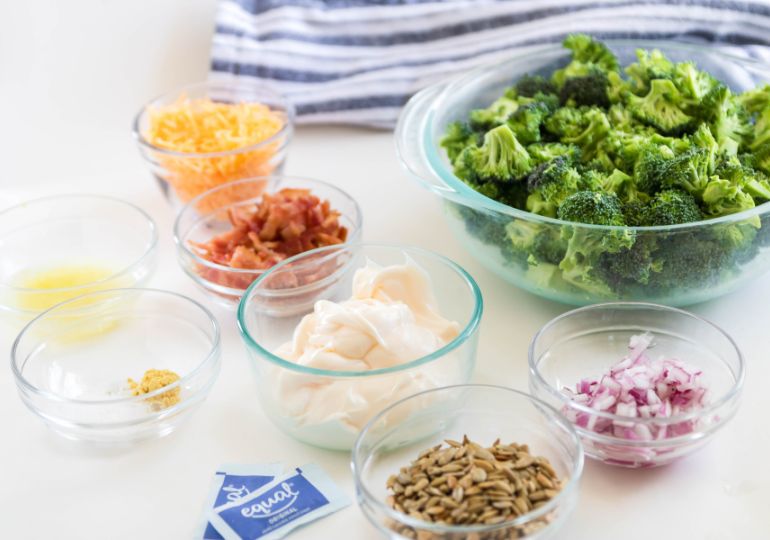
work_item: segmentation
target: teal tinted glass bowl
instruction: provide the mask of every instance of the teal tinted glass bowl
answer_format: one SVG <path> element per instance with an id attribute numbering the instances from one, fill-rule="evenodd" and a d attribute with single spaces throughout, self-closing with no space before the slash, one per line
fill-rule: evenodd
<path id="1" fill-rule="evenodd" d="M 450 81 L 432 86 L 415 95 L 402 112 L 396 132 L 397 149 L 401 162 L 412 177 L 442 198 L 449 227 L 464 247 L 488 269 L 514 285 L 540 296 L 572 305 L 584 305 L 602 301 L 621 300 L 647 301 L 674 306 L 688 305 L 718 297 L 765 273 L 770 267 L 770 204 L 763 204 L 747 211 L 709 220 L 673 226 L 643 227 L 614 227 L 575 224 L 518 210 L 481 195 L 454 175 L 449 161 L 439 142 L 449 123 L 466 119 L 469 110 L 487 106 L 524 74 L 548 74 L 569 61 L 569 52 L 557 43 L 511 53 L 511 60 L 477 69 Z M 659 270 L 637 280 L 611 283 L 601 280 L 587 280 L 559 267 L 558 261 L 534 264 L 527 251 L 512 249 L 512 238 L 528 245 L 531 239 L 557 238 L 563 236 L 583 235 L 583 244 L 600 243 L 609 235 L 627 235 L 636 246 L 648 248 Z M 637 48 L 657 48 L 674 61 L 691 60 L 739 92 L 770 81 L 770 67 L 758 62 L 728 55 L 710 48 L 667 41 L 613 41 L 608 44 L 623 66 L 633 62 Z M 716 249 L 689 249 L 703 246 L 704 241 Z M 588 261 L 594 268 L 606 261 Z"/>

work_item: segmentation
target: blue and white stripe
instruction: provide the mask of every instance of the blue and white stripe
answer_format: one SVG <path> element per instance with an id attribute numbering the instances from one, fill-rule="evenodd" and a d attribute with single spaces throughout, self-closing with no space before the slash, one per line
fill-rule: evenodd
<path id="1" fill-rule="evenodd" d="M 770 0 L 739 1 L 715 0 L 377 0 L 222 0 L 219 5 L 212 51 L 212 78 L 246 77 L 269 83 L 290 97 L 296 105 L 299 123 L 350 123 L 391 128 L 403 103 L 416 91 L 453 74 L 511 56 L 511 50 L 524 51 L 545 42 L 558 41 L 571 32 L 584 32 L 607 38 L 635 37 L 649 39 L 668 38 L 717 43 L 735 53 L 770 59 Z"/>

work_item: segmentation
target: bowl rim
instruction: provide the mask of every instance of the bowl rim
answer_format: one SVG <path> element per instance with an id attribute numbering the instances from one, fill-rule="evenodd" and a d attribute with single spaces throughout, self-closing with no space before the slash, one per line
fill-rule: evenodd
<path id="1" fill-rule="evenodd" d="M 358 434 L 352 450 L 350 463 L 356 489 L 362 498 L 392 519 L 406 525 L 440 533 L 459 533 L 488 532 L 523 525 L 541 517 L 552 511 L 577 490 L 584 469 L 585 457 L 582 441 L 574 425 L 562 414 L 548 403 L 533 395 L 513 388 L 500 385 L 469 383 L 435 388 L 423 391 L 401 399 L 385 408 L 367 422 Z M 482 389 L 512 393 L 527 400 L 546 414 L 549 421 L 555 421 L 570 437 L 577 455 L 571 460 L 571 467 L 566 483 L 556 496 L 541 507 L 516 518 L 499 524 L 489 525 L 441 525 L 420 520 L 394 510 L 377 497 L 373 495 L 361 480 L 361 473 L 365 459 L 361 459 L 361 445 L 366 434 L 377 421 L 393 409 L 410 400 L 432 393 L 451 391 L 461 389 Z"/>
<path id="2" fill-rule="evenodd" d="M 293 132 L 296 113 L 293 102 L 280 92 L 273 85 L 239 78 L 234 80 L 225 80 L 217 79 L 188 84 L 158 95 L 144 104 L 134 118 L 132 125 L 132 135 L 140 148 L 168 156 L 186 158 L 208 158 L 223 157 L 241 153 L 254 151 L 272 144 L 282 138 L 286 139 L 283 144 L 287 144 L 290 137 Z M 256 91 L 271 95 L 284 106 L 284 111 L 279 111 L 284 117 L 284 123 L 276 133 L 264 140 L 254 144 L 230 150 L 211 152 L 184 152 L 158 146 L 147 140 L 140 127 L 141 122 L 145 115 L 159 102 L 167 98 L 172 101 L 192 90 L 215 87 L 248 91 Z M 251 103 L 262 103 L 255 100 Z"/>
<path id="3" fill-rule="evenodd" d="M 714 413 L 740 395 L 745 379 L 745 360 L 741 351 L 734 339 L 724 330 L 714 323 L 689 311 L 660 304 L 645 302 L 633 302 L 617 301 L 594 304 L 570 310 L 550 320 L 538 330 L 531 340 L 528 350 L 528 362 L 530 381 L 545 389 L 549 396 L 556 399 L 564 407 L 615 422 L 631 422 L 646 425 L 670 425 L 707 416 Z M 534 358 L 536 345 L 544 333 L 573 316 L 607 309 L 617 309 L 655 311 L 665 311 L 692 319 L 715 330 L 724 337 L 735 352 L 738 366 L 734 381 L 729 390 L 722 395 L 715 401 L 700 409 L 664 418 L 644 418 L 624 416 L 597 410 L 574 401 L 554 387 L 544 377 L 538 367 L 539 360 Z M 576 430 L 592 438 L 602 437 L 611 442 L 623 441 L 623 445 L 636 446 L 670 446 L 672 442 L 681 439 L 693 439 L 693 433 L 701 433 L 701 430 L 679 436 L 653 441 L 630 440 L 606 435 L 576 426 Z M 723 417 L 716 425 L 722 424 Z"/>
<path id="4" fill-rule="evenodd" d="M 239 332 L 247 348 L 254 349 L 264 359 L 282 368 L 295 372 L 318 376 L 351 379 L 358 379 L 401 372 L 424 365 L 439 359 L 460 346 L 475 334 L 480 324 L 483 312 L 483 298 L 480 288 L 472 276 L 460 265 L 448 258 L 435 252 L 420 247 L 386 243 L 363 243 L 362 242 L 322 247 L 302 253 L 282 261 L 257 278 L 244 292 L 237 310 L 237 321 Z M 370 247 L 398 251 L 407 256 L 412 253 L 430 257 L 447 266 L 462 279 L 474 298 L 474 308 L 465 326 L 453 340 L 435 351 L 408 362 L 384 368 L 362 371 L 346 371 L 319 369 L 294 363 L 276 355 L 259 344 L 249 333 L 245 319 L 246 308 L 249 303 L 252 290 L 258 286 L 274 272 L 278 271 L 291 264 L 306 257 L 321 255 L 329 252 L 359 250 Z M 296 291 L 309 286 L 316 286 L 319 281 L 288 290 Z"/>
<path id="5" fill-rule="evenodd" d="M 0 288 L 4 288 L 22 293 L 35 294 L 46 294 L 73 291 L 84 289 L 89 289 L 97 285 L 109 282 L 131 272 L 142 265 L 150 258 L 158 244 L 159 236 L 157 224 L 146 211 L 134 204 L 119 198 L 106 195 L 83 193 L 70 193 L 40 197 L 0 210 L 0 219 L 14 211 L 23 211 L 31 206 L 41 203 L 48 203 L 59 200 L 73 199 L 94 200 L 98 203 L 105 201 L 122 205 L 139 214 L 148 226 L 149 238 L 141 255 L 132 263 L 104 278 L 80 285 L 47 289 L 18 287 L 0 280 Z M 56 306 L 54 305 L 42 311 L 34 310 L 13 310 L 34 313 L 40 313 Z"/>
<path id="6" fill-rule="evenodd" d="M 218 321 L 211 311 L 199 302 L 187 296 L 171 291 L 153 288 L 132 287 L 107 289 L 84 294 L 57 304 L 39 314 L 25 325 L 15 339 L 11 347 L 10 358 L 11 367 L 16 383 L 20 390 L 24 390 L 47 400 L 81 406 L 101 406 L 144 401 L 179 387 L 191 380 L 210 365 L 218 365 L 221 346 L 221 331 Z M 66 397 L 47 390 L 43 390 L 30 383 L 23 375 L 18 365 L 19 360 L 27 361 L 18 357 L 18 348 L 22 341 L 37 322 L 45 318 L 52 312 L 67 305 L 89 297 L 112 295 L 120 296 L 127 293 L 132 293 L 170 296 L 188 303 L 202 312 L 207 319 L 208 325 L 212 332 L 210 349 L 199 363 L 190 371 L 173 383 L 139 396 L 128 396 L 112 399 L 86 400 Z M 186 399 L 173 406 L 157 411 L 167 414 L 180 409 Z M 216 371 L 212 378 L 216 378 Z M 210 388 L 210 384 L 203 389 Z"/>
<path id="7" fill-rule="evenodd" d="M 421 152 L 426 160 L 431 173 L 455 195 L 448 195 L 445 189 L 429 188 L 439 195 L 476 210 L 505 215 L 515 218 L 554 225 L 576 227 L 604 231 L 630 231 L 636 233 L 664 231 L 685 231 L 702 227 L 709 224 L 734 223 L 744 221 L 770 212 L 770 200 L 747 210 L 714 218 L 679 224 L 648 226 L 616 226 L 591 224 L 567 221 L 536 214 L 509 206 L 481 194 L 460 180 L 443 161 L 438 144 L 432 137 L 433 118 L 444 105 L 444 101 L 464 87 L 469 82 L 513 63 L 523 63 L 542 55 L 561 51 L 566 55 L 570 54 L 560 43 L 540 44 L 528 51 L 501 61 L 486 64 L 465 72 L 453 78 L 437 83 L 422 90 L 411 99 L 417 101 L 435 92 L 439 92 L 420 120 L 421 133 L 417 135 Z M 755 59 L 744 58 L 723 51 L 713 50 L 695 44 L 672 40 L 607 39 L 602 41 L 611 49 L 615 46 L 634 46 L 704 53 L 723 60 L 765 71 L 770 79 L 770 72 L 765 64 Z M 402 151 L 398 150 L 401 163 L 406 166 Z M 404 143 L 396 137 L 397 148 Z"/>
<path id="8" fill-rule="evenodd" d="M 198 195 L 185 204 L 178 213 L 173 226 L 173 239 L 177 249 L 177 254 L 182 253 L 194 259 L 197 264 L 213 269 L 234 274 L 260 275 L 271 269 L 254 269 L 236 268 L 212 262 L 202 257 L 189 247 L 186 242 L 182 240 L 181 221 L 185 217 L 198 211 L 194 208 L 200 200 L 216 192 L 243 184 L 265 182 L 265 187 L 257 196 L 219 207 L 198 217 L 194 222 L 192 227 L 216 213 L 239 205 L 252 204 L 261 199 L 264 193 L 273 193 L 279 189 L 288 188 L 292 186 L 281 186 L 283 182 L 299 181 L 317 185 L 333 191 L 347 202 L 352 204 L 354 211 L 354 217 L 341 213 L 341 217 L 352 218 L 353 230 L 348 230 L 348 239 L 345 244 L 357 241 L 360 236 L 363 225 L 363 214 L 360 206 L 356 200 L 348 193 L 332 183 L 311 178 L 298 176 L 277 174 L 271 175 L 252 177 L 236 180 L 217 186 Z M 247 289 L 228 288 L 241 294 Z M 204 279 L 199 277 L 200 281 L 207 283 L 216 283 Z"/>

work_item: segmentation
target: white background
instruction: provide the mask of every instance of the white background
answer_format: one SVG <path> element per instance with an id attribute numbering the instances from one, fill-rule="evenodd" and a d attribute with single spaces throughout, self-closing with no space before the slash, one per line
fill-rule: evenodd
<path id="1" fill-rule="evenodd" d="M 174 87 L 205 78 L 215 6 L 214 0 L 134 0 L 10 1 L 0 1 L 0 207 L 37 195 L 78 191 L 111 194 L 132 201 L 149 211 L 160 227 L 160 268 L 150 284 L 204 299 L 176 266 L 170 231 L 173 216 L 135 150 L 129 133 L 133 115 L 143 102 Z M 267 421 L 257 404 L 245 354 L 231 313 L 216 309 L 224 333 L 222 373 L 207 402 L 184 428 L 167 438 L 143 444 L 127 452 L 104 453 L 85 450 L 55 437 L 19 402 L 7 363 L 0 371 L 0 537 L 18 539 L 168 539 L 191 537 L 213 472 L 223 462 L 251 463 L 281 461 L 290 467 L 316 461 L 352 496 L 353 490 L 346 454 L 318 451 L 288 438 Z M 768 418 L 770 275 L 730 296 L 691 308 L 723 326 L 740 343 L 749 365 L 743 406 L 736 418 L 702 452 L 667 468 L 643 471 L 620 470 L 587 463 L 577 509 L 557 538 L 571 540 L 678 538 L 718 540 L 770 538 L 770 432 Z M 457 260 L 477 279 L 485 297 L 486 307 L 481 333 L 476 380 L 526 389 L 526 352 L 529 339 L 541 325 L 567 308 L 516 290 L 480 267 L 447 232 L 438 201 L 407 178 L 396 161 L 391 133 L 341 128 L 300 129 L 289 152 L 287 173 L 334 181 L 358 200 L 365 213 L 365 240 L 407 243 L 430 248 Z M 354 505 L 294 534 L 295 539 L 378 538 L 377 534 Z M 0 327 L 0 349 L 6 362 L 13 335 L 10 327 Z"/>

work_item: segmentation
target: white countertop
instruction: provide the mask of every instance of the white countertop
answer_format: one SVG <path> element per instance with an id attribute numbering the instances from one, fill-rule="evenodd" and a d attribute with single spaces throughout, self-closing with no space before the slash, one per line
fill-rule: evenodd
<path id="1" fill-rule="evenodd" d="M 288 467 L 317 462 L 353 497 L 353 487 L 347 454 L 320 451 L 295 441 L 276 429 L 259 410 L 245 352 L 236 331 L 233 313 L 211 305 L 176 265 L 170 230 L 173 215 L 139 157 L 130 136 L 131 117 L 144 100 L 173 87 L 204 78 L 214 2 L 85 0 L 65 3 L 51 0 L 44 2 L 3 2 L 0 6 L 0 116 L 4 121 L 0 130 L 0 208 L 29 197 L 65 192 L 93 192 L 118 196 L 142 206 L 160 225 L 160 265 L 149 285 L 189 295 L 212 306 L 223 328 L 223 370 L 208 400 L 182 429 L 168 437 L 119 452 L 90 451 L 56 437 L 20 403 L 8 365 L 0 371 L 0 405 L 3 433 L 0 446 L 0 511 L 3 539 L 188 539 L 199 518 L 212 473 L 223 462 L 251 463 L 281 461 Z M 703 451 L 669 467 L 642 471 L 621 470 L 588 463 L 581 484 L 579 505 L 557 538 L 568 540 L 679 538 L 718 540 L 770 538 L 770 469 L 765 460 L 770 456 L 768 327 L 770 275 L 736 293 L 691 309 L 724 327 L 741 346 L 749 365 L 741 411 Z M 486 298 L 475 380 L 527 389 L 526 351 L 530 338 L 543 323 L 569 308 L 520 292 L 481 267 L 448 233 L 438 200 L 409 180 L 396 161 L 391 133 L 332 127 L 299 130 L 290 149 L 286 173 L 334 181 L 358 200 L 364 212 L 364 240 L 412 244 L 436 250 L 463 265 L 477 280 Z M 354 505 L 292 534 L 296 540 L 338 538 L 375 539 L 379 536 Z M 14 335 L 9 327 L 0 326 L 0 349 L 6 359 Z"/>

